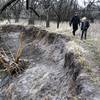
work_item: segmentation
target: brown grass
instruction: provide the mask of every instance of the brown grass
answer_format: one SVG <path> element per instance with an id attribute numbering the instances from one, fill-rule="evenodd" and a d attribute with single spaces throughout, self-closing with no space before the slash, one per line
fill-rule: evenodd
<path id="1" fill-rule="evenodd" d="M 19 47 L 16 54 L 15 59 L 15 63 L 18 63 L 19 61 L 19 59 L 22 53 L 24 46 L 23 37 L 23 33 L 24 32 L 20 33 L 20 39 L 19 43 L 20 41 Z"/>
<path id="2" fill-rule="evenodd" d="M 22 53 L 24 47 L 23 34 L 24 33 L 20 33 L 19 43 L 20 41 L 19 47 L 16 54 L 15 59 L 12 53 L 10 54 L 12 54 L 12 58 L 11 58 L 8 56 L 7 55 L 3 48 L 1 48 L 0 53 L 0 64 L 3 68 L 3 70 L 0 70 L 1 71 L 6 71 L 11 75 L 16 74 L 16 75 L 22 72 L 23 69 L 24 71 L 23 67 L 22 67 L 18 64 L 21 64 L 19 60 Z M 20 66 L 20 67 L 19 68 L 19 66 Z"/>

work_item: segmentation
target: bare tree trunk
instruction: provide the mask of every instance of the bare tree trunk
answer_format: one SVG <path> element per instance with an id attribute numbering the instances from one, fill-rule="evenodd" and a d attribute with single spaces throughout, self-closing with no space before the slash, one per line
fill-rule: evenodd
<path id="1" fill-rule="evenodd" d="M 19 22 L 19 20 L 17 19 L 15 19 L 15 23 Z"/>
<path id="2" fill-rule="evenodd" d="M 33 24 L 34 26 L 34 16 L 32 10 L 30 10 L 30 17 L 28 23 L 29 24 Z"/>
<path id="3" fill-rule="evenodd" d="M 50 23 L 49 16 L 49 10 L 47 10 L 46 15 L 47 19 L 46 17 L 46 27 L 50 27 Z"/>
<path id="4" fill-rule="evenodd" d="M 29 0 L 26 0 L 26 8 L 28 11 L 29 7 Z"/>
<path id="5" fill-rule="evenodd" d="M 34 18 L 30 18 L 28 22 L 28 24 L 33 24 L 34 26 Z"/>
<path id="6" fill-rule="evenodd" d="M 58 17 L 57 19 L 57 28 L 59 28 L 60 23 L 60 19 Z"/>
<path id="7" fill-rule="evenodd" d="M 67 8 L 67 22 L 70 18 L 70 16 L 72 9 L 72 5 L 73 7 L 74 0 L 69 0 L 68 2 L 69 4 Z"/>
<path id="8" fill-rule="evenodd" d="M 1 13 L 9 6 L 14 2 L 19 0 L 11 0 L 9 1 L 3 6 L 2 7 L 0 10 L 0 14 Z"/>

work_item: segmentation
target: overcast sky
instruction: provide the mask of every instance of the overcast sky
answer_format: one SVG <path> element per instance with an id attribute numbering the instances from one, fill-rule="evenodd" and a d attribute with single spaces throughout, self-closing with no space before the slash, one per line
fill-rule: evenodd
<path id="1" fill-rule="evenodd" d="M 80 6 L 84 7 L 84 0 L 79 0 L 78 1 L 80 5 Z M 85 0 L 86 1 L 88 0 Z"/>
<path id="2" fill-rule="evenodd" d="M 84 7 L 84 0 L 78 0 L 78 2 L 80 5 L 80 6 Z M 92 0 L 85 0 L 85 2 L 90 1 L 94 1 Z M 96 1 L 98 0 L 94 0 Z"/>

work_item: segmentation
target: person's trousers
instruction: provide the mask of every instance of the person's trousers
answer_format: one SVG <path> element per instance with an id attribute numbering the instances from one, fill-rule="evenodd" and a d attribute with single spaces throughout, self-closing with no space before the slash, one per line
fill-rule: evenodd
<path id="1" fill-rule="evenodd" d="M 75 33 L 78 29 L 78 26 L 73 26 L 73 34 L 75 37 Z"/>
<path id="2" fill-rule="evenodd" d="M 82 30 L 81 39 L 82 41 L 83 39 L 83 35 L 85 40 L 87 37 L 87 30 Z"/>

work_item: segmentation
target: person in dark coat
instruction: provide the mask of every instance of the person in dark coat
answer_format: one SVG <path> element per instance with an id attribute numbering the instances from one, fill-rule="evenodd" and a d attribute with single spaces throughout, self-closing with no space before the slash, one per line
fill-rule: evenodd
<path id="1" fill-rule="evenodd" d="M 81 40 L 83 40 L 83 35 L 85 40 L 87 36 L 87 31 L 90 25 L 90 24 L 86 17 L 84 17 L 83 19 L 82 17 L 81 26 L 82 33 L 81 36 Z"/>
<path id="2" fill-rule="evenodd" d="M 74 16 L 72 18 L 70 22 L 70 26 L 73 25 L 73 32 L 72 32 L 75 37 L 75 33 L 78 29 L 78 24 L 80 27 L 80 19 L 77 12 L 76 12 Z"/>

